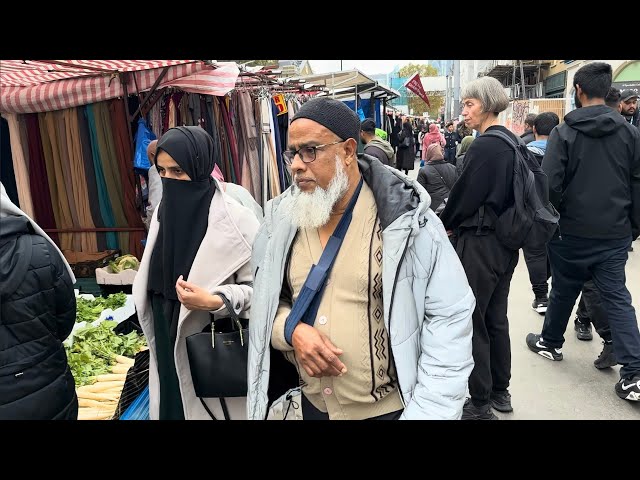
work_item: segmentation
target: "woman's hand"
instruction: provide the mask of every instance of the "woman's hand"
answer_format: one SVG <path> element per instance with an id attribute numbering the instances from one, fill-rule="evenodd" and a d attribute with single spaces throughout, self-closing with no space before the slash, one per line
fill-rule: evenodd
<path id="1" fill-rule="evenodd" d="M 176 285 L 176 290 L 179 301 L 189 310 L 216 311 L 224 305 L 219 295 L 212 295 L 204 289 L 192 283 L 183 280 L 182 274 L 178 279 Z"/>

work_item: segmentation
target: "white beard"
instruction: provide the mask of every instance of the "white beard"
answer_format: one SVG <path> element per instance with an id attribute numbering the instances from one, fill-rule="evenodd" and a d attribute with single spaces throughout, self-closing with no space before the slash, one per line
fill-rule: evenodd
<path id="1" fill-rule="evenodd" d="M 330 215 L 335 204 L 342 198 L 349 188 L 349 181 L 344 167 L 340 158 L 336 154 L 336 172 L 329 185 L 326 191 L 317 185 L 312 193 L 304 192 L 297 187 L 294 180 L 292 191 L 293 200 L 289 212 L 292 223 L 300 229 L 315 229 L 326 225 L 330 219 Z"/>

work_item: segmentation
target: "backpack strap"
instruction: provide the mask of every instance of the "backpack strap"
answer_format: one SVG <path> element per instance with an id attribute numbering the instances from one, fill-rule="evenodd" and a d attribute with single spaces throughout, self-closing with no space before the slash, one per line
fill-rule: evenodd
<path id="1" fill-rule="evenodd" d="M 518 137 L 518 144 L 515 143 L 512 138 L 505 133 L 499 130 L 491 130 L 486 132 L 481 135 L 484 136 L 489 136 L 501 139 L 503 141 L 507 144 L 514 149 L 514 153 L 516 153 L 519 144 L 525 146 L 524 141 Z M 476 234 L 480 235 L 482 230 L 485 214 L 485 205 L 482 205 L 479 209 L 479 220 Z M 514 159 L 515 162 L 515 156 Z M 515 169 L 515 163 L 514 166 Z"/>
<path id="2" fill-rule="evenodd" d="M 482 136 L 490 136 L 494 137 L 499 138 L 515 149 L 517 148 L 518 144 L 524 145 L 525 145 L 523 141 L 520 137 L 517 137 L 518 143 L 517 145 L 512 138 L 505 133 L 501 131 L 497 130 L 491 130 L 485 132 Z"/>

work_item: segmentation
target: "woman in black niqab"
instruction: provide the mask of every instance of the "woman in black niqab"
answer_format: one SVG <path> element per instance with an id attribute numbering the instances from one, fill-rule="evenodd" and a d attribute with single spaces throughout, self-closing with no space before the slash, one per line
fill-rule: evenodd
<path id="1" fill-rule="evenodd" d="M 206 131 L 199 127 L 183 127 L 170 128 L 157 143 L 156 168 L 161 167 L 158 163 L 161 152 L 166 152 L 188 176 L 190 180 L 180 180 L 163 177 L 163 196 L 157 212 L 159 228 L 150 263 L 148 289 L 152 304 L 160 389 L 160 404 L 159 419 L 184 419 L 180 389 L 175 366 L 174 350 L 177 333 L 178 319 L 181 305 L 176 292 L 176 282 L 181 275 L 187 280 L 195 257 L 208 228 L 209 209 L 217 186 L 210 174 L 214 168 L 213 140 Z"/>

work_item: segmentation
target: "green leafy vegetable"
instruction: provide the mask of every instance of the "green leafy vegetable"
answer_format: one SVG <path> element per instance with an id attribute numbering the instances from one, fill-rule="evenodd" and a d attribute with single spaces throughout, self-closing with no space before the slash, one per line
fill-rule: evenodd
<path id="1" fill-rule="evenodd" d="M 118 335 L 112 330 L 118 323 L 104 320 L 96 327 L 90 325 L 75 332 L 72 347 L 66 347 L 68 361 L 77 386 L 93 383 L 95 375 L 109 373 L 111 365 L 115 364 L 114 355 L 120 355 L 132 357 L 147 343 L 145 337 L 133 331 L 126 335 Z"/>
<path id="2" fill-rule="evenodd" d="M 93 300 L 87 300 L 80 297 L 76 299 L 77 308 L 76 313 L 76 322 L 79 323 L 85 321 L 90 323 L 98 319 L 103 310 L 108 308 L 115 310 L 125 305 L 127 297 L 124 293 L 109 294 L 108 298 L 98 297 Z"/>

